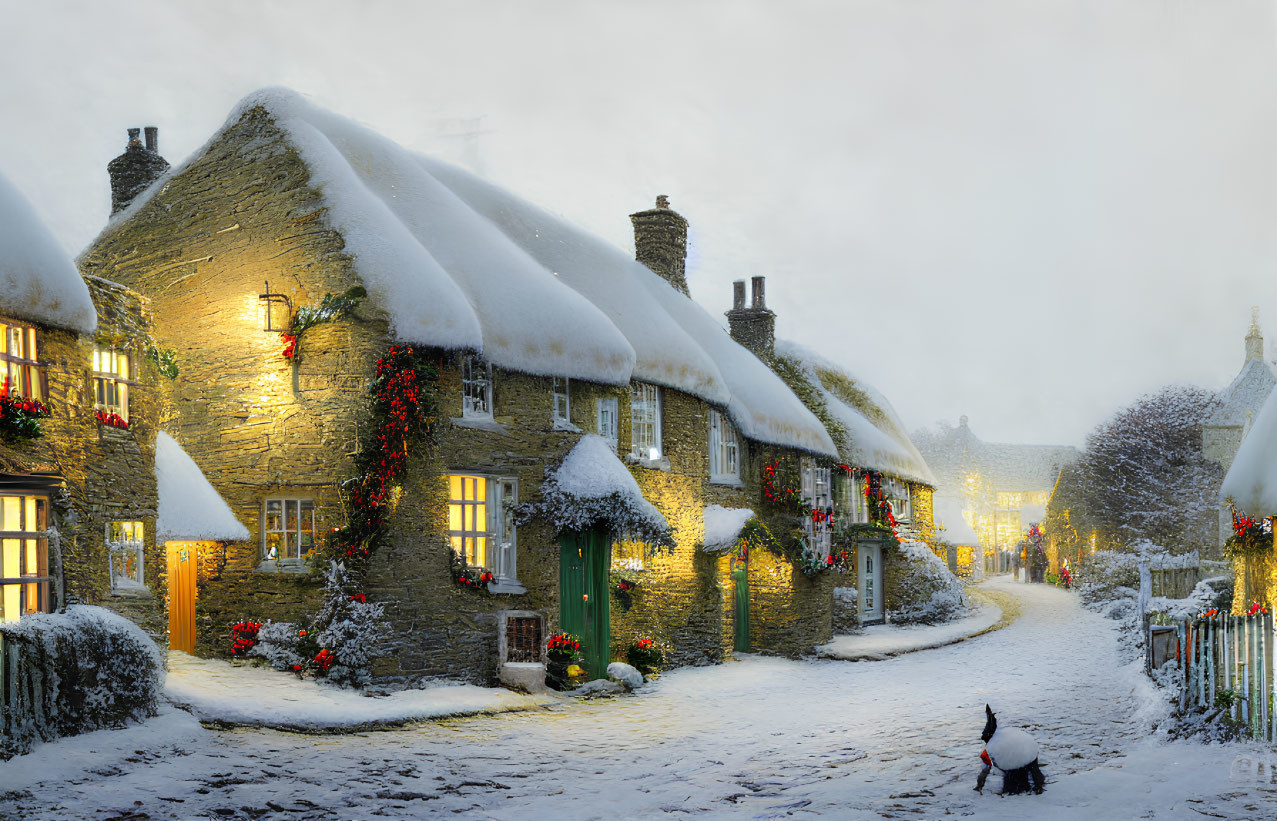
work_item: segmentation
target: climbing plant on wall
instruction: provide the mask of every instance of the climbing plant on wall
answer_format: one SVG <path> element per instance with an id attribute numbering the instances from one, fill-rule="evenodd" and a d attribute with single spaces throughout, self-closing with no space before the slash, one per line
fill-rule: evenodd
<path id="1" fill-rule="evenodd" d="M 437 415 L 438 395 L 438 369 L 410 345 L 393 345 L 377 363 L 371 393 L 372 428 L 365 445 L 356 458 L 355 476 L 343 484 L 344 500 L 348 507 L 346 525 L 333 531 L 329 541 L 328 558 L 346 563 L 355 572 L 362 573 L 368 560 L 384 538 L 387 518 L 397 500 L 396 483 L 405 473 L 410 446 L 429 439 Z"/>

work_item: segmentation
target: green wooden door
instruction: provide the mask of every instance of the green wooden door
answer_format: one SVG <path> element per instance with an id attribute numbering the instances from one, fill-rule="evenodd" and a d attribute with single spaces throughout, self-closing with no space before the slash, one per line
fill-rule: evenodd
<path id="1" fill-rule="evenodd" d="M 731 576 L 734 588 L 734 609 L 735 613 L 733 651 L 738 652 L 750 652 L 748 566 L 748 554 L 743 551 L 740 555 L 734 555 L 731 559 Z"/>
<path id="2" fill-rule="evenodd" d="M 611 544 L 610 534 L 606 530 L 592 529 L 587 531 L 569 533 L 561 536 L 560 589 L 561 604 L 560 621 L 563 630 L 579 638 L 582 645 L 583 666 L 593 678 L 605 677 L 611 654 L 609 579 Z"/>

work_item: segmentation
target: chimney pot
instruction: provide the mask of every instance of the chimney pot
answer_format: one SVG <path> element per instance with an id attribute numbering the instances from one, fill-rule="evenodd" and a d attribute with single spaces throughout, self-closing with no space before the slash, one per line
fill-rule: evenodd
<path id="1" fill-rule="evenodd" d="M 751 278 L 752 288 L 752 309 L 765 309 L 765 297 L 764 290 L 765 276 L 756 276 Z"/>
<path id="2" fill-rule="evenodd" d="M 139 138 L 143 128 L 128 128 L 129 142 L 124 152 L 109 162 L 107 167 L 111 188 L 111 213 L 114 214 L 122 210 L 139 194 L 169 169 L 169 164 L 157 153 L 157 128 L 146 127 L 146 151 Z"/>
<path id="3" fill-rule="evenodd" d="M 662 194 L 656 197 L 656 208 L 668 209 L 670 207 L 669 200 L 667 195 Z"/>
<path id="4" fill-rule="evenodd" d="M 737 280 L 733 282 L 733 310 L 743 310 L 745 307 L 745 280 Z"/>

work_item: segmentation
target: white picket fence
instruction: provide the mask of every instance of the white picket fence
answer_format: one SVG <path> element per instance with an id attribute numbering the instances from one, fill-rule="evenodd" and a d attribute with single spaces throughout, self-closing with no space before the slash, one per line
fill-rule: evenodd
<path id="1" fill-rule="evenodd" d="M 1274 679 L 1274 623 L 1272 614 L 1261 613 L 1249 617 L 1222 614 L 1180 622 L 1175 626 L 1177 643 L 1174 656 L 1182 661 L 1179 667 L 1183 674 L 1179 704 L 1181 711 L 1192 708 L 1227 709 L 1230 718 L 1249 728 L 1249 735 L 1257 741 L 1277 742 L 1277 712 L 1274 708 L 1273 698 L 1277 683 Z"/>

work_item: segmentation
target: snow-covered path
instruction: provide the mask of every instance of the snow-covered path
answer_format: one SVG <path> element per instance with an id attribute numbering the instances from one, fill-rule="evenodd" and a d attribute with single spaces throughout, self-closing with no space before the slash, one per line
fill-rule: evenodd
<path id="1" fill-rule="evenodd" d="M 1238 755 L 1261 756 L 1253 749 L 1146 740 L 1148 721 L 1158 716 L 1146 679 L 1119 659 L 1112 623 L 1079 608 L 1073 595 L 1050 587 L 990 584 L 1022 599 L 1022 616 L 1008 628 L 963 643 L 878 662 L 803 661 L 760 658 L 670 674 L 639 695 L 531 712 L 469 718 L 352 736 L 307 736 L 261 730 L 207 731 L 182 714 L 170 714 L 147 727 L 58 742 L 0 769 L 0 817 L 27 818 L 408 818 L 460 812 L 479 818 L 623 818 L 678 814 L 756 818 L 819 814 L 842 818 L 934 818 L 949 814 L 993 818 L 1265 818 L 1277 817 L 1277 785 L 1236 778 Z M 1048 791 L 1044 796 L 998 797 L 996 774 L 983 795 L 973 793 L 985 702 L 991 703 L 1003 722 L 1028 728 L 1040 741 Z"/>

